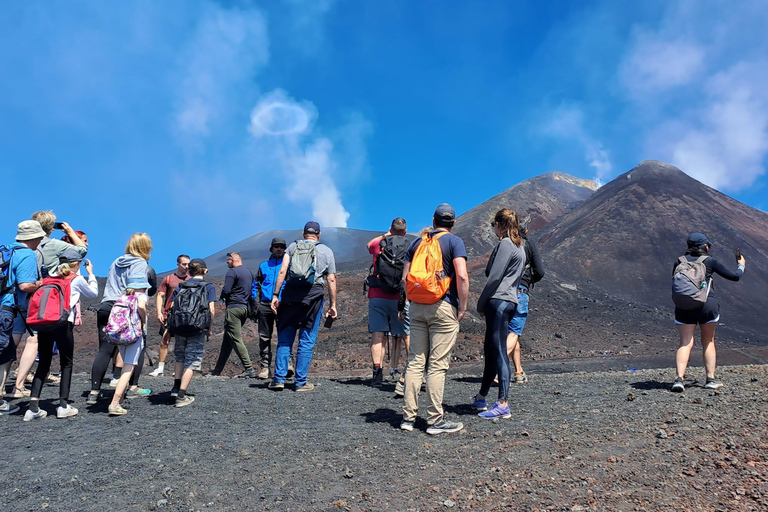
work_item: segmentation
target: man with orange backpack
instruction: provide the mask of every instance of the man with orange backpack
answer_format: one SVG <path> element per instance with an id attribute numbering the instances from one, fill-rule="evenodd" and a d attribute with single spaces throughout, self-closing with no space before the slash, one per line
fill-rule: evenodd
<path id="1" fill-rule="evenodd" d="M 442 405 L 446 372 L 449 366 L 450 356 L 459 332 L 459 324 L 466 312 L 469 288 L 468 276 L 466 266 L 467 253 L 463 240 L 450 232 L 455 224 L 455 210 L 445 203 L 438 206 L 433 215 L 433 229 L 411 244 L 404 258 L 403 283 L 410 301 L 410 348 L 406 373 L 404 414 L 400 429 L 412 431 L 418 411 L 418 397 L 421 385 L 421 378 L 426 368 L 428 404 L 427 433 L 433 435 L 456 432 L 464 428 L 462 423 L 447 421 Z"/>

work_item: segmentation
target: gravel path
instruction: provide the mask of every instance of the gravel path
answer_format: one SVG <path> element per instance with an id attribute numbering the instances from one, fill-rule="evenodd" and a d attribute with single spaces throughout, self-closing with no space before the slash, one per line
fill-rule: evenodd
<path id="1" fill-rule="evenodd" d="M 420 418 L 413 433 L 399 430 L 402 401 L 393 397 L 391 383 L 377 391 L 358 378 L 319 378 L 312 393 L 272 392 L 260 381 L 223 378 L 194 378 L 191 389 L 197 402 L 181 410 L 168 405 L 171 378 L 144 379 L 156 391 L 147 399 L 134 399 L 129 415 L 113 419 L 106 415 L 107 399 L 89 409 L 84 404 L 88 377 L 76 374 L 72 388 L 81 415 L 63 421 L 55 418 L 56 387 L 44 387 L 42 405 L 50 417 L 26 424 L 19 413 L 0 418 L 0 441 L 6 452 L 0 463 L 0 510 L 168 510 L 439 510 L 456 509 L 501 510 L 513 506 L 521 510 L 760 510 L 768 509 L 767 366 L 740 366 L 719 369 L 726 386 L 719 392 L 704 390 L 702 370 L 693 368 L 685 394 L 668 392 L 671 370 L 532 374 L 530 383 L 512 386 L 513 420 L 479 420 L 469 408 L 470 399 L 480 386 L 478 375 L 451 375 L 446 384 L 445 405 L 452 419 L 465 422 L 464 432 L 431 437 L 424 432 L 426 425 Z"/>

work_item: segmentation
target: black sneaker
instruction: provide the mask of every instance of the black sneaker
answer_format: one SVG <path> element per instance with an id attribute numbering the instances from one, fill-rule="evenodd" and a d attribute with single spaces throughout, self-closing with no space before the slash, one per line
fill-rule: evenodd
<path id="1" fill-rule="evenodd" d="M 685 391 L 685 388 L 684 383 L 682 378 L 678 377 L 673 384 L 671 388 L 672 393 L 673 392 L 681 392 Z"/>
<path id="2" fill-rule="evenodd" d="M 372 387 L 377 387 L 379 388 L 383 386 L 383 372 L 382 368 L 378 367 L 380 368 L 375 368 L 373 371 L 373 376 L 371 384 Z"/>
<path id="3" fill-rule="evenodd" d="M 251 369 L 245 371 L 241 374 L 237 375 L 237 378 L 255 378 L 259 374 L 258 373 L 255 369 L 251 368 Z"/>
<path id="4" fill-rule="evenodd" d="M 268 388 L 277 391 L 281 391 L 284 389 L 285 385 L 283 382 L 279 382 L 275 380 L 273 380 L 268 384 Z"/>
<path id="5" fill-rule="evenodd" d="M 459 422 L 451 422 L 443 419 L 430 426 L 426 429 L 427 434 L 436 435 L 444 433 L 452 433 L 457 432 L 463 429 L 463 424 Z"/>

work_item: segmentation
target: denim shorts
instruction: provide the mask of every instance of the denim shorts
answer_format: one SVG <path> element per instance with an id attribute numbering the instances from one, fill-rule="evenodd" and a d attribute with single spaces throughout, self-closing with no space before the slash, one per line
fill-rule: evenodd
<path id="1" fill-rule="evenodd" d="M 405 334 L 403 323 L 399 320 L 397 307 L 398 301 L 394 299 L 371 298 L 369 301 L 369 332 L 389 332 L 393 336 L 401 336 Z"/>
<path id="2" fill-rule="evenodd" d="M 118 345 L 119 352 L 125 364 L 137 365 L 139 361 L 142 354 L 142 350 L 144 346 L 144 338 L 130 345 Z"/>
<path id="3" fill-rule="evenodd" d="M 523 333 L 524 326 L 526 322 L 528 314 L 528 308 L 529 296 L 527 292 L 523 293 L 523 288 L 518 290 L 517 298 L 518 296 L 518 302 L 515 314 L 509 323 L 508 332 L 516 334 L 519 336 Z"/>
<path id="4" fill-rule="evenodd" d="M 186 337 L 177 335 L 175 339 L 174 355 L 177 363 L 182 363 L 185 369 L 188 368 L 194 371 L 201 371 L 204 353 L 205 333 L 202 332 L 195 335 Z"/>

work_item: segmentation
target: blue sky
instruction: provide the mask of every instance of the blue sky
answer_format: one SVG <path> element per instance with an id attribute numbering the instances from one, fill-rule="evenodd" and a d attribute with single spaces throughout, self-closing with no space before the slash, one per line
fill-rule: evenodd
<path id="1" fill-rule="evenodd" d="M 522 180 L 553 170 L 606 182 L 647 158 L 671 162 L 696 178 L 756 208 L 768 210 L 765 170 L 768 150 L 768 12 L 760 1 L 518 2 L 291 0 L 268 2 L 183 1 L 11 3 L 0 6 L 0 169 L 6 188 L 5 211 L 0 226 L 10 242 L 17 223 L 39 209 L 53 209 L 59 218 L 88 233 L 98 274 L 103 273 L 133 232 L 148 231 L 155 244 L 152 263 L 157 269 L 170 269 L 178 252 L 205 256 L 259 231 L 301 227 L 305 221 L 383 231 L 394 216 L 404 216 L 414 230 L 428 223 L 435 205 L 446 200 L 462 212 Z"/>

